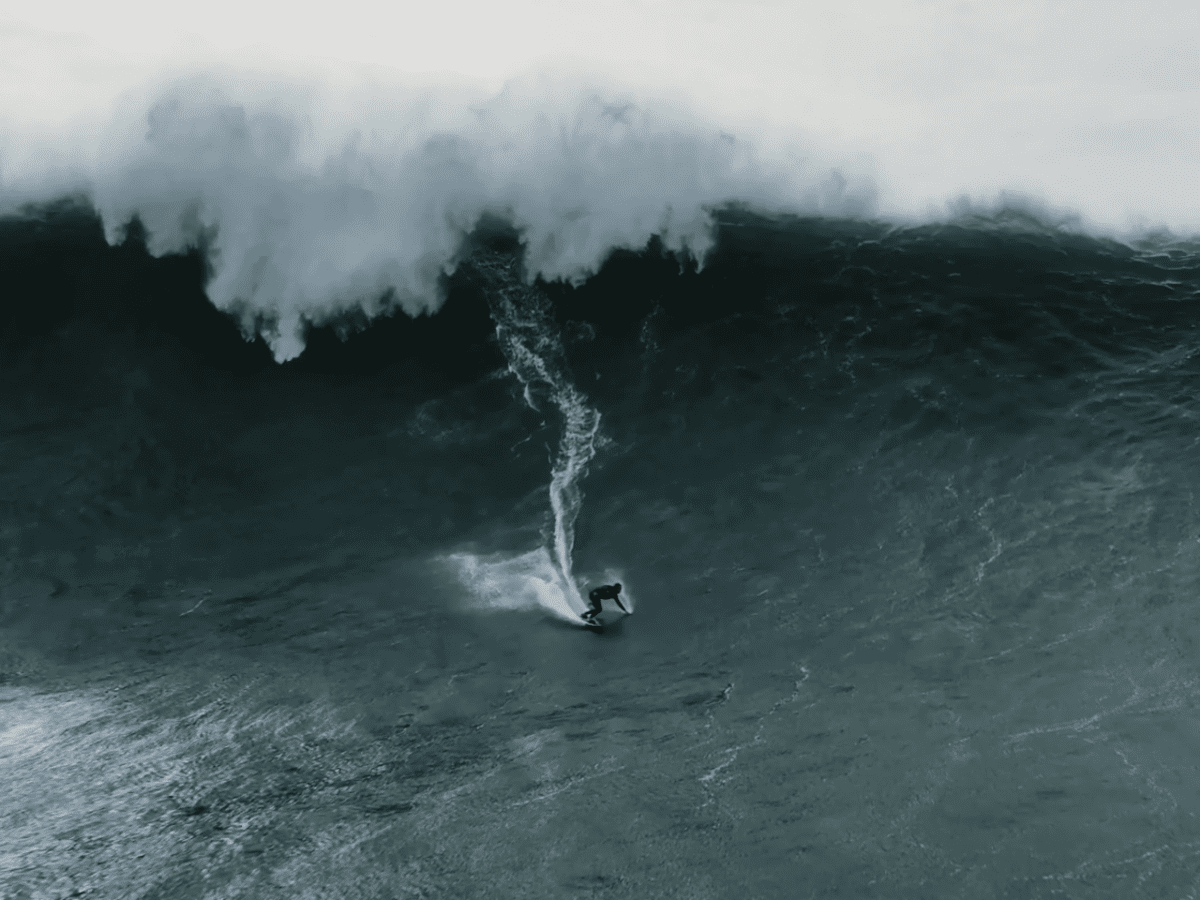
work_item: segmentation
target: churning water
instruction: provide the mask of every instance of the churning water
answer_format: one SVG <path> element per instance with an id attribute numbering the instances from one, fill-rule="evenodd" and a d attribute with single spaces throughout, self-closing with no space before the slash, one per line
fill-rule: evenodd
<path id="1" fill-rule="evenodd" d="M 446 304 L 433 315 L 334 318 L 305 331 L 305 352 L 287 363 L 206 302 L 204 254 L 148 256 L 138 229 L 110 248 L 94 212 L 72 203 L 31 209 L 0 224 L 3 281 L 0 704 L 0 896 L 33 897 L 1185 897 L 1200 886 L 1198 591 L 1200 587 L 1199 247 L 1175 240 L 1126 244 L 1068 232 L 1015 212 L 909 228 L 840 217 L 764 217 L 725 207 L 702 271 L 652 241 L 572 285 L 531 279 L 513 235 L 484 228 L 443 282 Z M 637 598 L 637 611 L 596 633 L 577 626 L 581 586 L 616 579 Z"/>

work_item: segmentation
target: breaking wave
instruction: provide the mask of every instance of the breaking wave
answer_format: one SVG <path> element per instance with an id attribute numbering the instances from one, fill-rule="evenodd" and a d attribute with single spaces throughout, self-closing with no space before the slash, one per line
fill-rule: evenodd
<path id="1" fill-rule="evenodd" d="M 869 214 L 874 208 L 874 185 L 811 158 L 768 160 L 751 144 L 669 103 L 647 102 L 617 89 L 600 89 L 577 77 L 544 74 L 515 80 L 494 96 L 459 85 L 279 81 L 255 87 L 253 82 L 205 74 L 126 98 L 122 114 L 101 133 L 76 136 L 96 148 L 87 160 L 56 167 L 9 145 L 0 169 L 0 208 L 80 190 L 97 206 L 110 244 L 121 240 L 133 218 L 139 219 L 155 256 L 201 247 L 210 269 L 206 292 L 216 307 L 236 314 L 246 334 L 266 336 L 278 361 L 295 358 L 303 350 L 305 326 L 354 312 L 370 317 L 399 308 L 411 315 L 434 311 L 443 302 L 441 280 L 459 264 L 464 239 L 486 215 L 507 220 L 522 236 L 526 277 L 577 282 L 592 274 L 615 248 L 641 248 L 655 235 L 669 252 L 701 259 L 713 243 L 711 209 L 732 202 L 833 214 Z"/>

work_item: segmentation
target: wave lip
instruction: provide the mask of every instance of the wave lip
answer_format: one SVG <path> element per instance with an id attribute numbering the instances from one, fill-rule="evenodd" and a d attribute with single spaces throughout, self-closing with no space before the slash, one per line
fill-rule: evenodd
<path id="1" fill-rule="evenodd" d="M 85 183 L 112 244 L 120 241 L 131 218 L 140 218 L 155 256 L 203 247 L 212 272 L 206 291 L 216 306 L 238 315 L 247 334 L 262 332 L 280 362 L 300 355 L 305 324 L 319 324 L 357 310 L 370 317 L 399 307 L 412 316 L 437 310 L 442 301 L 442 281 L 458 264 L 465 237 L 486 217 L 497 217 L 515 226 L 524 245 L 526 277 L 578 282 L 593 274 L 615 248 L 642 248 L 656 235 L 668 252 L 702 259 L 713 244 L 711 209 L 731 201 L 835 213 L 871 211 L 874 188 L 813 164 L 771 162 L 747 142 L 670 103 L 641 100 L 628 91 L 599 87 L 580 76 L 542 73 L 515 79 L 494 95 L 459 84 L 338 82 L 313 78 L 269 83 L 236 76 L 193 75 L 128 101 L 128 111 L 97 133 L 77 137 L 97 147 Z M 0 203 L 29 198 L 29 184 L 50 195 L 80 187 L 9 152 L 0 187 Z"/>

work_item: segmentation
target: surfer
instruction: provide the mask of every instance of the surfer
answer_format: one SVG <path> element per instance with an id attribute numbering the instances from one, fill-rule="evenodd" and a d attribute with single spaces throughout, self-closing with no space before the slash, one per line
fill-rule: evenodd
<path id="1" fill-rule="evenodd" d="M 614 600 L 623 612 L 629 612 L 619 597 L 622 585 L 618 582 L 612 585 L 605 585 L 592 589 L 589 593 L 589 609 L 582 615 L 587 622 L 593 622 L 598 614 L 602 611 L 602 601 L 606 599 Z"/>

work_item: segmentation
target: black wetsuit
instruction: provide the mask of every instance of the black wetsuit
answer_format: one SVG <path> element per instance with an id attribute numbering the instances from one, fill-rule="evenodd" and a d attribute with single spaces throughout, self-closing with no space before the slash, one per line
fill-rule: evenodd
<path id="1" fill-rule="evenodd" d="M 617 583 L 613 585 L 606 585 L 593 589 L 589 593 L 589 609 L 582 615 L 586 619 L 593 619 L 602 611 L 602 601 L 606 599 L 615 600 L 622 610 L 626 610 L 620 599 L 621 584 Z"/>

